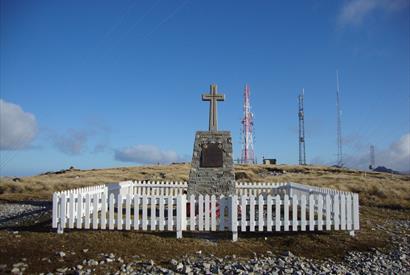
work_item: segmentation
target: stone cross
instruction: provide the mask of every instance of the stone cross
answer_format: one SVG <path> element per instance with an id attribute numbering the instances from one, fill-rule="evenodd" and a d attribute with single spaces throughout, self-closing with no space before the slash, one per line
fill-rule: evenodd
<path id="1" fill-rule="evenodd" d="M 217 91 L 217 85 L 213 83 L 210 87 L 210 94 L 202 94 L 202 100 L 205 101 L 210 101 L 209 123 L 209 131 L 218 131 L 217 114 L 217 101 L 224 101 L 226 97 L 222 94 L 218 94 Z"/>

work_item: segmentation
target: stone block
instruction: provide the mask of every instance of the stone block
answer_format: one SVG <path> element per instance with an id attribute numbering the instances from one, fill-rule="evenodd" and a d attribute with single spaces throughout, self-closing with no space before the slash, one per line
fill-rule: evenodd
<path id="1" fill-rule="evenodd" d="M 232 142 L 231 133 L 228 131 L 196 131 L 191 167 L 188 184 L 188 194 L 231 195 L 235 194 L 235 180 L 233 168 L 232 147 Z"/>

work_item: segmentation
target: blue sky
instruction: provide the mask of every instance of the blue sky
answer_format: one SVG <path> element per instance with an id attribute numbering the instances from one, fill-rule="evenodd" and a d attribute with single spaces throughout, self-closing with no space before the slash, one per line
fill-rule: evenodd
<path id="1" fill-rule="evenodd" d="M 255 118 L 255 150 L 258 160 L 263 157 L 277 158 L 279 163 L 298 163 L 297 114 L 297 94 L 304 88 L 307 163 L 334 164 L 336 160 L 336 68 L 340 73 L 343 143 L 346 166 L 364 169 L 369 163 L 369 144 L 376 146 L 376 164 L 404 171 L 410 170 L 410 4 L 405 0 L 299 1 L 52 1 L 1 1 L 0 88 L 1 95 L 0 175 L 28 175 L 75 166 L 84 169 L 136 165 L 160 162 L 190 161 L 195 131 L 207 129 L 209 103 L 201 102 L 201 94 L 208 91 L 210 83 L 216 83 L 227 100 L 219 104 L 219 129 L 232 131 L 235 159 L 241 152 L 240 130 L 244 84 L 249 83 L 251 90 L 251 103 Z"/>

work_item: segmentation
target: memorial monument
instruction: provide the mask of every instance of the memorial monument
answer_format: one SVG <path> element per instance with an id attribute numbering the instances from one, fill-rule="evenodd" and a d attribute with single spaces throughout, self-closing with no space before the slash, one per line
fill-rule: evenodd
<path id="1" fill-rule="evenodd" d="M 231 195 L 235 194 L 235 178 L 233 166 L 232 145 L 231 133 L 228 131 L 218 131 L 217 105 L 218 101 L 224 101 L 225 97 L 223 94 L 218 94 L 217 89 L 217 85 L 213 84 L 210 87 L 210 93 L 202 95 L 202 101 L 210 101 L 209 122 L 209 131 L 196 131 L 191 168 L 188 183 L 188 195 L 194 194 L 225 195 Z"/>

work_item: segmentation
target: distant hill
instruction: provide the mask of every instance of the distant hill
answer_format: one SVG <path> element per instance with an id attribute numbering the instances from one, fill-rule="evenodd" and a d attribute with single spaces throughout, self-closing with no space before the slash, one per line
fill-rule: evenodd
<path id="1" fill-rule="evenodd" d="M 394 174 L 400 174 L 399 172 L 385 167 L 383 166 L 379 166 L 376 168 L 372 170 L 375 172 L 387 173 Z"/>

